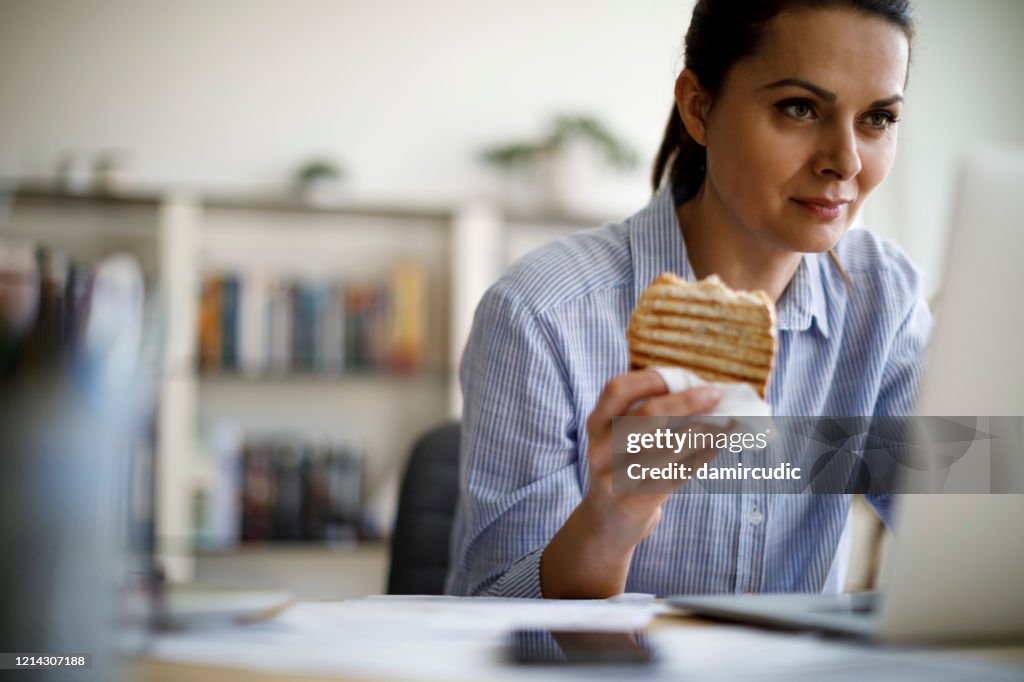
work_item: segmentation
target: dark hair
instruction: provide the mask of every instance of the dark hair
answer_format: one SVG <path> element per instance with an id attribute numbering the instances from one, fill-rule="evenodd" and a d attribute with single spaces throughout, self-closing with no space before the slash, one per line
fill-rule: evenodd
<path id="1" fill-rule="evenodd" d="M 910 40 L 913 36 L 913 24 L 909 0 L 765 0 L 737 2 L 733 0 L 697 0 L 685 41 L 685 67 L 695 73 L 701 85 L 713 94 L 719 90 L 730 68 L 739 60 L 755 52 L 766 24 L 783 10 L 794 8 L 847 8 L 882 18 L 901 28 Z M 697 193 L 704 179 L 706 163 L 706 150 L 689 136 L 675 105 L 673 105 L 662 142 L 653 166 L 652 185 L 656 193 L 668 175 L 676 205 L 684 203 Z"/>

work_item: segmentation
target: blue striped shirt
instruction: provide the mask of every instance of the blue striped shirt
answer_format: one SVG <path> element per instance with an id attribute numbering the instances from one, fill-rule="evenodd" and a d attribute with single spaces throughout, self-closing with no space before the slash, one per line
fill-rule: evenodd
<path id="1" fill-rule="evenodd" d="M 662 190 L 644 209 L 625 221 L 570 235 L 526 255 L 489 289 L 479 304 L 460 370 L 464 399 L 459 498 L 453 532 L 447 590 L 451 594 L 541 597 L 539 560 L 546 546 L 581 500 L 588 482 L 586 421 L 608 379 L 630 369 L 625 329 L 642 289 L 663 270 L 694 278 L 669 191 Z M 834 249 L 853 282 L 849 287 L 828 254 L 806 254 L 777 305 L 779 339 L 768 399 L 775 415 L 832 416 L 902 415 L 911 413 L 931 323 L 918 272 L 899 248 L 865 230 L 851 230 Z M 841 591 L 849 558 L 851 497 L 846 495 L 671 495 L 656 529 L 635 548 L 625 590 L 658 594 Z M 885 520 L 889 520 L 890 498 L 868 499 Z"/>

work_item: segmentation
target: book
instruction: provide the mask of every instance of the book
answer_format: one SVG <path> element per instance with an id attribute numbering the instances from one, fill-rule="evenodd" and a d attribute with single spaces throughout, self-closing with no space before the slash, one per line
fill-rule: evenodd
<path id="1" fill-rule="evenodd" d="M 361 513 L 363 505 L 363 468 L 362 459 L 355 451 L 344 445 L 340 444 L 334 447 L 330 455 L 328 471 L 329 520 L 325 540 L 337 542 L 357 539 L 359 533 Z"/>
<path id="2" fill-rule="evenodd" d="M 218 474 L 211 479 L 214 489 L 205 491 L 204 495 L 211 503 L 204 505 L 209 518 L 202 522 L 211 540 L 225 541 L 236 528 L 241 531 L 234 536 L 244 543 L 279 541 L 338 542 L 356 540 L 360 534 L 364 499 L 363 482 L 364 458 L 359 451 L 344 443 L 284 434 L 259 434 L 246 437 L 236 443 L 237 456 L 228 452 L 231 442 L 222 436 L 210 445 L 218 448 Z M 233 507 L 226 501 L 233 497 L 240 501 L 237 507 L 240 517 L 235 525 L 223 516 Z"/>
<path id="3" fill-rule="evenodd" d="M 220 278 L 221 292 L 221 369 L 230 372 L 236 372 L 239 367 L 238 337 L 239 301 L 240 282 L 237 275 L 227 274 Z"/>
<path id="4" fill-rule="evenodd" d="M 204 278 L 202 283 L 198 325 L 199 337 L 198 350 L 200 368 L 205 371 L 214 372 L 221 370 L 222 340 L 222 322 L 221 300 L 222 291 L 220 275 L 213 274 Z"/>
<path id="5" fill-rule="evenodd" d="M 385 278 L 336 281 L 317 279 L 273 279 L 257 273 L 208 273 L 203 280 L 199 307 L 198 338 L 199 368 L 206 372 L 240 372 L 248 376 L 270 373 L 297 373 L 336 374 L 348 371 L 412 372 L 422 368 L 427 319 L 426 279 L 422 266 L 412 261 L 398 264 Z"/>
<path id="6" fill-rule="evenodd" d="M 345 329 L 345 348 L 346 368 L 355 371 L 371 369 L 373 365 L 373 355 L 370 348 L 372 337 L 371 327 L 373 312 L 376 305 L 376 291 L 372 284 L 365 282 L 350 282 L 345 291 L 346 308 Z"/>
<path id="7" fill-rule="evenodd" d="M 327 443 L 310 443 L 306 446 L 306 453 L 303 463 L 303 475 L 305 494 L 302 517 L 303 537 L 312 540 L 327 540 L 330 522 L 331 505 L 329 485 L 329 479 L 331 460 L 331 445 Z"/>
<path id="8" fill-rule="evenodd" d="M 293 363 L 293 314 L 291 286 L 287 281 L 279 280 L 271 285 L 269 297 L 268 369 L 272 372 L 279 373 L 287 373 L 292 369 Z"/>
<path id="9" fill-rule="evenodd" d="M 277 493 L 274 477 L 273 455 L 270 444 L 264 441 L 249 441 L 243 446 L 242 455 L 243 468 L 241 497 L 241 536 L 243 542 L 258 542 L 270 540 L 272 535 L 273 517 Z"/>
<path id="10" fill-rule="evenodd" d="M 269 311 L 268 282 L 266 278 L 258 274 L 250 274 L 241 278 L 240 297 L 238 307 L 238 356 L 239 370 L 245 375 L 262 375 L 268 370 L 269 360 L 268 354 L 269 336 Z"/>
<path id="11" fill-rule="evenodd" d="M 405 262 L 396 267 L 391 276 L 391 282 L 390 363 L 395 370 L 411 371 L 421 368 L 423 353 L 426 303 L 425 296 L 425 276 L 421 266 L 413 262 Z"/>
<path id="12" fill-rule="evenodd" d="M 343 284 L 335 283 L 327 286 L 326 297 L 322 322 L 318 329 L 317 350 L 317 370 L 329 374 L 336 374 L 342 372 L 345 366 L 345 289 Z"/>
<path id="13" fill-rule="evenodd" d="M 282 439 L 276 443 L 273 449 L 273 471 L 276 495 L 274 500 L 270 538 L 274 540 L 295 541 L 304 539 L 303 534 L 303 507 L 305 494 L 303 472 L 304 449 L 302 444 L 293 439 Z"/>

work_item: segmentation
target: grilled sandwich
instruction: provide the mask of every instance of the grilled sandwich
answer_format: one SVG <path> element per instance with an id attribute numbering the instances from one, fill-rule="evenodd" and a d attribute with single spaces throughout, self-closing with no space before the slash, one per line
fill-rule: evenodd
<path id="1" fill-rule="evenodd" d="M 627 332 L 631 365 L 635 369 L 651 366 L 675 366 L 684 368 L 709 381 L 749 383 L 764 399 L 773 365 L 777 336 L 774 304 L 763 291 L 733 291 L 714 274 L 698 282 L 689 282 L 671 273 L 661 273 L 644 291 L 631 318 Z"/>

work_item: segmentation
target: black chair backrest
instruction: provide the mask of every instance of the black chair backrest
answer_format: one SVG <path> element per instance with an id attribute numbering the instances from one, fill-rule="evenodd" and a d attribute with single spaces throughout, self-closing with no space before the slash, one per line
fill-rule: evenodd
<path id="1" fill-rule="evenodd" d="M 460 422 L 449 422 L 432 429 L 420 438 L 413 447 L 402 481 L 397 516 L 391 543 L 391 559 L 388 584 L 388 594 L 443 594 L 448 564 L 449 541 L 458 493 L 458 477 L 460 430 Z"/>

